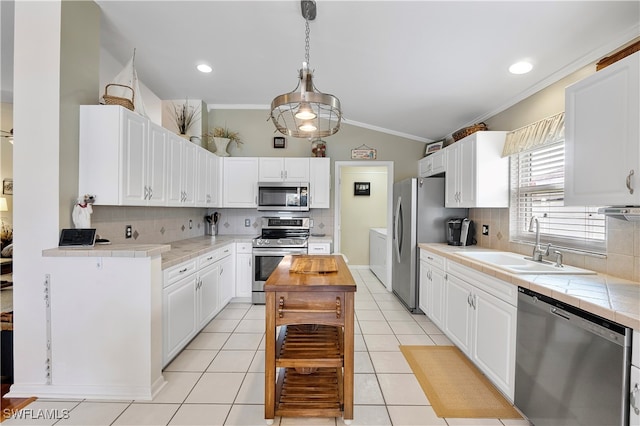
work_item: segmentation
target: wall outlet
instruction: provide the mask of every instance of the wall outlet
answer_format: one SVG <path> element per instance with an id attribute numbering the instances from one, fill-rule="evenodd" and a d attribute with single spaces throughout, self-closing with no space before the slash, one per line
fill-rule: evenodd
<path id="1" fill-rule="evenodd" d="M 489 226 L 487 225 L 482 225 L 482 235 L 487 236 L 489 235 Z"/>
<path id="2" fill-rule="evenodd" d="M 126 225 L 125 230 L 125 238 L 128 239 L 132 237 L 132 226 L 130 225 Z"/>
<path id="3" fill-rule="evenodd" d="M 250 219 L 245 219 L 244 221 L 244 225 L 245 227 L 249 227 L 251 226 Z"/>
<path id="4" fill-rule="evenodd" d="M 193 222 L 190 218 L 189 223 L 189 229 L 192 229 L 193 227 Z"/>

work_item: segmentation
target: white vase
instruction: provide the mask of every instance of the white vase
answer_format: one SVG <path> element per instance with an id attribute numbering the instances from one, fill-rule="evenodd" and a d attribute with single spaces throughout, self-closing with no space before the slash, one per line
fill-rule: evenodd
<path id="1" fill-rule="evenodd" d="M 229 153 L 227 151 L 227 147 L 230 141 L 230 138 L 213 137 L 213 141 L 214 141 L 216 147 L 216 151 L 215 152 L 218 156 L 223 157 L 229 156 Z"/>

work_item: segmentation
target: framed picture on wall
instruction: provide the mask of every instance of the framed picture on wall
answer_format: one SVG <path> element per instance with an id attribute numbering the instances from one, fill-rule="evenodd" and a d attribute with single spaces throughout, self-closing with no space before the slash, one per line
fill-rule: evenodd
<path id="1" fill-rule="evenodd" d="M 285 137 L 274 137 L 273 140 L 273 148 L 276 149 L 282 149 L 286 147 L 286 141 Z"/>
<path id="2" fill-rule="evenodd" d="M 13 195 L 13 180 L 8 178 L 3 180 L 3 194 L 9 195 Z"/>
<path id="3" fill-rule="evenodd" d="M 370 196 L 370 182 L 354 182 L 354 196 Z"/>

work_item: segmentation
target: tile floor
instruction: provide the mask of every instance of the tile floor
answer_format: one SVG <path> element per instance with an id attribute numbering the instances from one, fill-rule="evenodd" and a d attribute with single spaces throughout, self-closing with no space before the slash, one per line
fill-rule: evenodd
<path id="1" fill-rule="evenodd" d="M 3 422 L 1 426 L 28 425 L 239 425 L 259 426 L 265 425 L 263 408 L 264 390 L 264 307 L 245 303 L 231 303 L 166 367 L 164 375 L 168 383 L 153 401 L 120 401 L 38 400 L 27 407 L 36 412 L 47 409 L 58 414 L 58 419 L 20 420 L 13 418 Z M 370 425 L 529 426 L 526 420 L 474 419 L 445 419 L 437 417 L 397 345 L 447 345 L 452 343 L 423 315 L 411 315 L 368 269 L 351 269 L 358 285 L 355 307 L 356 316 L 355 357 L 355 400 L 353 425 Z M 275 418 L 274 425 L 295 425 L 344 426 L 342 419 L 326 418 Z"/>

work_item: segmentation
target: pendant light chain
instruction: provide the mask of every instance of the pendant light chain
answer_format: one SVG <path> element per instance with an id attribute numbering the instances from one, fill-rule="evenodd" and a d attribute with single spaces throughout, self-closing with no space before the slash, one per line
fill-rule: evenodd
<path id="1" fill-rule="evenodd" d="M 305 33 L 305 60 L 308 66 L 309 66 L 310 62 L 310 32 L 309 19 L 308 17 L 310 12 L 309 11 L 309 3 L 306 3 L 306 7 L 305 22 L 306 26 Z"/>

